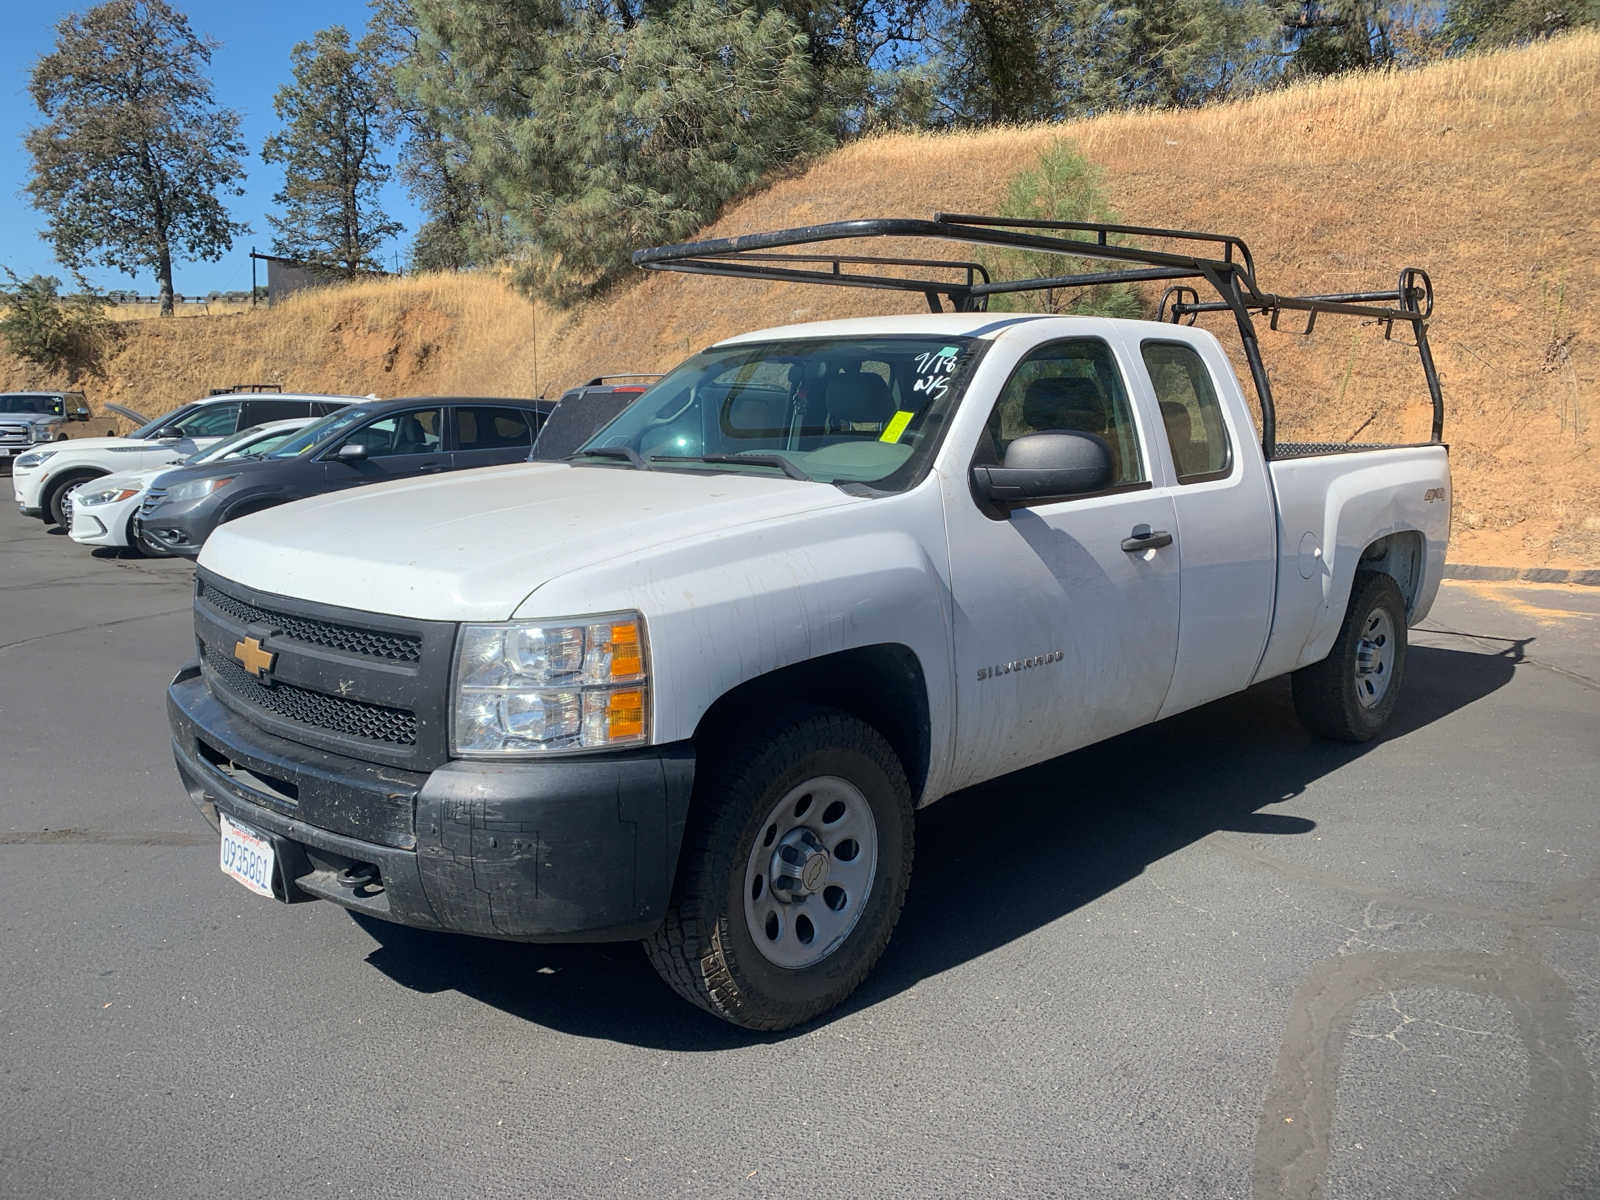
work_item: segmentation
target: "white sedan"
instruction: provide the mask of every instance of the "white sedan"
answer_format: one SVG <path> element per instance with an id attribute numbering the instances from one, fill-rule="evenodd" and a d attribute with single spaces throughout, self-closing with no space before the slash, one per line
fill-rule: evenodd
<path id="1" fill-rule="evenodd" d="M 180 467 L 263 454 L 277 447 L 300 429 L 321 418 L 307 416 L 263 423 L 243 430 L 187 458 L 176 456 L 169 462 L 154 467 L 95 478 L 69 492 L 65 504 L 68 532 L 73 540 L 86 545 L 136 549 L 150 553 L 132 537 L 132 524 L 142 498 L 153 481 L 163 474 Z"/>

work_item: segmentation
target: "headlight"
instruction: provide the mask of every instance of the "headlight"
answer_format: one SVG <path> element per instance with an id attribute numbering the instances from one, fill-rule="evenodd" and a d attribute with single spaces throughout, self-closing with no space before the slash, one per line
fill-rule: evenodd
<path id="1" fill-rule="evenodd" d="M 76 506 L 87 507 L 122 501 L 134 498 L 140 494 L 140 488 L 118 488 L 114 487 L 94 490 L 80 490 L 73 493 L 73 501 Z"/>
<path id="2" fill-rule="evenodd" d="M 59 451 L 50 450 L 34 452 L 18 457 L 13 466 L 23 468 L 34 468 L 39 466 L 55 455 Z"/>
<path id="3" fill-rule="evenodd" d="M 642 745 L 648 738 L 649 670 L 644 624 L 637 611 L 550 622 L 462 626 L 454 679 L 451 749 L 458 756 L 526 756 Z"/>
<path id="4" fill-rule="evenodd" d="M 165 497 L 165 502 L 174 503 L 196 500 L 206 497 L 230 483 L 237 477 L 229 476 L 200 479 L 180 484 L 170 490 Z"/>

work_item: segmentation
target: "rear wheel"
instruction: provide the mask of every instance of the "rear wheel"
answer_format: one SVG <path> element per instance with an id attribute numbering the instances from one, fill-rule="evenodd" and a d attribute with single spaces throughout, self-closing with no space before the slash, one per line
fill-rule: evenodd
<path id="1" fill-rule="evenodd" d="M 784 1029 L 814 1017 L 843 1001 L 864 980 L 887 944 L 903 905 L 912 862 L 914 821 L 909 786 L 902 766 L 884 737 L 864 722 L 835 710 L 802 707 L 765 726 L 748 726 L 724 740 L 703 762 L 672 907 L 661 930 L 644 943 L 649 959 L 666 982 L 684 998 L 738 1026 L 766 1030 Z"/>
<path id="2" fill-rule="evenodd" d="M 1361 572 L 1355 577 L 1351 598 L 1340 632 L 1327 658 L 1293 673 L 1292 682 L 1294 702 L 1302 723 L 1313 732 L 1332 739 L 1360 743 L 1374 738 L 1387 724 L 1396 705 L 1403 680 L 1407 649 L 1406 605 L 1395 579 L 1383 573 Z"/>

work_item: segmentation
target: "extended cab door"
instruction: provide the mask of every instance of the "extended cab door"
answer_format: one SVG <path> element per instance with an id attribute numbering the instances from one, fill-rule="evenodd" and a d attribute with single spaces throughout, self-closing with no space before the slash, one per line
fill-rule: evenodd
<path id="1" fill-rule="evenodd" d="M 1027 433 L 1067 430 L 1099 434 L 1112 448 L 1115 478 L 1107 491 L 1018 509 L 999 521 L 984 514 L 971 494 L 969 482 L 952 471 L 944 480 L 953 598 L 958 748 L 951 787 L 964 786 L 1053 756 L 1155 720 L 1166 695 L 1178 653 L 1179 571 L 1176 545 L 1124 549 L 1124 543 L 1142 534 L 1176 534 L 1172 488 L 1157 485 L 1150 469 L 1152 439 L 1139 420 L 1111 345 L 1098 337 L 1077 337 L 1040 345 L 1021 361 L 1003 387 L 973 454 L 978 464 L 1002 462 L 1009 442 Z"/>
<path id="2" fill-rule="evenodd" d="M 1161 713 L 1164 717 L 1247 687 L 1256 672 L 1269 632 L 1276 579 L 1276 519 L 1265 465 L 1231 367 L 1216 342 L 1157 335 L 1139 339 L 1136 386 L 1149 388 L 1163 424 L 1170 459 L 1159 468 L 1177 483 L 1173 490 L 1181 567 L 1181 609 L 1178 654 L 1173 681 Z"/>

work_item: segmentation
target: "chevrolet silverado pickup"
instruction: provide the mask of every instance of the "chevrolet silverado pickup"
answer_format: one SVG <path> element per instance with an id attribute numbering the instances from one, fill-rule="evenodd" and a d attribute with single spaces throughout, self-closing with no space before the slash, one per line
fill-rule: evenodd
<path id="1" fill-rule="evenodd" d="M 195 657 L 168 689 L 172 745 L 185 790 L 220 831 L 221 868 L 250 890 L 286 903 L 318 898 L 404 925 L 525 941 L 640 939 L 665 982 L 691 1002 L 746 1028 L 789 1028 L 837 1005 L 870 971 L 894 930 L 911 874 L 915 810 L 947 795 L 1288 673 L 1303 721 L 1323 735 L 1360 742 L 1380 734 L 1403 693 L 1408 629 L 1429 612 L 1444 564 L 1451 491 L 1439 388 L 1425 334 L 1433 290 L 1415 267 L 1392 290 L 1307 297 L 1263 293 L 1243 241 L 1174 231 L 945 216 L 840 223 L 639 252 L 648 268 L 920 292 L 936 312 L 789 326 L 732 336 L 693 356 L 640 395 L 569 458 L 386 484 L 288 505 L 222 526 L 200 554 L 194 600 Z M 1434 439 L 1407 447 L 1279 444 L 1253 314 L 1348 315 L 1413 332 L 1434 407 Z M 1157 321 L 986 312 L 989 295 L 1104 281 L 1171 282 Z M 1056 252 L 1072 270 L 1047 279 L 991 280 L 980 263 L 840 255 L 812 244 L 882 235 Z M 1251 372 L 1260 427 L 1219 338 L 1192 323 L 1200 313 L 1233 314 Z M 1184 280 L 1209 283 L 1221 299 L 1204 301 Z M 1217 248 L 1210 258 L 1182 252 L 1198 238 Z M 1085 271 L 1084 258 L 1138 265 Z"/>

